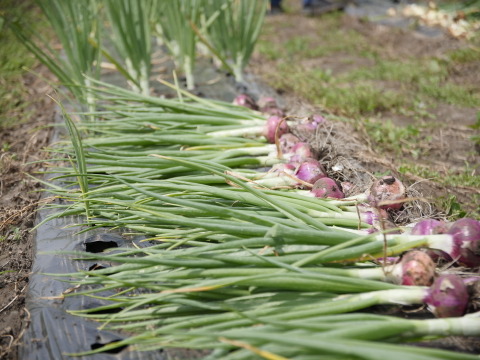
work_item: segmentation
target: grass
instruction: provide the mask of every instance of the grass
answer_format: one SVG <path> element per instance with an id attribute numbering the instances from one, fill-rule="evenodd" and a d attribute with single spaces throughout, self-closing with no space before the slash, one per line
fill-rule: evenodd
<path id="1" fill-rule="evenodd" d="M 30 1 L 19 2 L 14 0 L 5 0 L 0 7 L 0 47 L 3 51 L 0 51 L 0 128 L 7 128 L 13 125 L 18 124 L 28 119 L 29 113 L 27 110 L 30 101 L 27 88 L 24 83 L 23 78 L 26 72 L 24 68 L 33 68 L 37 62 L 27 49 L 22 46 L 12 32 L 5 25 L 5 20 L 20 15 L 30 17 L 39 16 L 30 11 L 26 11 L 31 5 Z M 36 20 L 31 22 L 40 29 L 41 21 Z"/>
<path id="2" fill-rule="evenodd" d="M 463 170 L 448 170 L 441 172 L 432 169 L 422 165 L 414 164 L 404 164 L 399 167 L 399 172 L 403 173 L 407 173 L 409 172 L 417 174 L 425 178 L 432 179 L 441 184 L 462 187 L 480 188 L 480 176 L 478 176 L 477 172 L 468 162 Z"/>

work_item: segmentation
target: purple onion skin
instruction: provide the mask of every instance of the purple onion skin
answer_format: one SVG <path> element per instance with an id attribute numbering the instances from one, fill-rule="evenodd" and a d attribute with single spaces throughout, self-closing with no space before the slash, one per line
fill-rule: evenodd
<path id="1" fill-rule="evenodd" d="M 443 222 L 438 220 L 430 219 L 426 219 L 419 222 L 412 228 L 411 233 L 413 235 L 424 235 L 441 234 L 447 232 L 447 225 Z"/>
<path id="2" fill-rule="evenodd" d="M 383 209 L 379 209 L 368 206 L 362 205 L 358 205 L 358 209 L 362 214 L 363 221 L 371 225 L 376 225 L 383 219 L 384 221 L 388 220 L 389 216 L 388 212 Z M 343 190 L 343 185 L 342 188 Z"/>
<path id="3" fill-rule="evenodd" d="M 311 122 L 317 125 L 323 124 L 327 122 L 327 121 L 322 115 L 316 114 L 314 114 L 310 116 L 309 119 L 311 119 Z"/>
<path id="4" fill-rule="evenodd" d="M 458 276 L 450 274 L 440 276 L 436 279 L 428 291 L 428 294 L 423 301 L 428 304 L 434 315 L 441 318 L 450 317 L 458 317 L 463 316 L 467 308 L 469 301 L 469 297 L 467 289 L 462 279 Z"/>
<path id="5" fill-rule="evenodd" d="M 311 147 L 311 146 L 304 142 L 299 142 L 293 146 L 290 153 L 294 154 L 290 157 L 290 162 L 298 165 L 307 160 L 307 159 L 316 158 L 316 155 L 314 151 Z"/>
<path id="6" fill-rule="evenodd" d="M 345 197 L 338 184 L 332 179 L 327 177 L 323 177 L 315 182 L 311 192 L 315 197 L 320 197 L 325 198 L 327 197 L 340 199 Z"/>
<path id="7" fill-rule="evenodd" d="M 402 256 L 399 264 L 402 268 L 402 278 L 401 283 L 402 285 L 417 286 L 430 286 L 433 282 L 435 275 L 435 264 L 428 254 L 419 250 L 413 250 L 406 253 Z"/>
<path id="8" fill-rule="evenodd" d="M 297 125 L 297 129 L 301 131 L 311 132 L 315 131 L 320 124 L 325 124 L 326 120 L 323 116 L 316 114 L 314 114 L 304 119 Z"/>
<path id="9" fill-rule="evenodd" d="M 268 118 L 263 134 L 269 143 L 275 143 L 277 137 L 280 138 L 284 134 L 289 133 L 289 128 L 287 124 L 282 117 L 277 116 L 273 115 Z"/>
<path id="10" fill-rule="evenodd" d="M 454 222 L 450 227 L 447 233 L 453 236 L 454 245 L 450 255 L 453 259 L 457 259 L 457 262 L 461 265 L 473 268 L 480 267 L 480 222 L 476 220 L 468 218 L 463 218 Z"/>
<path id="11" fill-rule="evenodd" d="M 300 179 L 311 184 L 313 184 L 318 180 L 322 178 L 327 177 L 324 167 L 317 160 L 313 159 L 309 159 L 299 165 L 297 170 L 295 176 Z"/>
<path id="12" fill-rule="evenodd" d="M 294 148 L 296 144 L 300 143 L 301 141 L 298 137 L 290 133 L 287 133 L 282 135 L 279 139 L 279 143 L 280 149 L 283 154 L 286 154 L 294 152 Z"/>
<path id="13" fill-rule="evenodd" d="M 369 202 L 374 206 L 378 206 L 379 203 L 384 202 L 391 202 L 405 199 L 406 191 L 404 186 L 401 181 L 396 178 L 392 176 L 384 176 L 373 183 L 370 190 Z M 398 210 L 404 205 L 400 201 L 399 203 L 383 204 L 380 207 L 384 209 Z"/>
<path id="14" fill-rule="evenodd" d="M 258 108 L 255 102 L 249 95 L 245 94 L 238 94 L 234 99 L 232 103 L 238 106 L 242 106 L 253 110 L 257 110 Z"/>

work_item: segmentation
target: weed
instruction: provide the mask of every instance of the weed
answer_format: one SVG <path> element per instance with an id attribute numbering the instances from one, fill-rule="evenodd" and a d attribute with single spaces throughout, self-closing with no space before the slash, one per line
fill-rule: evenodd
<path id="1" fill-rule="evenodd" d="M 452 220 L 465 217 L 468 213 L 464 210 L 463 210 L 461 205 L 457 200 L 456 196 L 452 195 L 447 195 L 449 196 L 441 197 L 438 202 L 441 208 L 444 209 L 446 215 Z"/>

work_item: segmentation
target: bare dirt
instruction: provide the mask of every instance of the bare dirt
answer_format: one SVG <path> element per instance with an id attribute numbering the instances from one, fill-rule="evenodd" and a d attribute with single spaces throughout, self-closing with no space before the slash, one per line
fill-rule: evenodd
<path id="1" fill-rule="evenodd" d="M 50 129 L 46 126 L 51 123 L 53 114 L 53 101 L 46 96 L 51 93 L 50 87 L 33 75 L 25 75 L 24 81 L 32 102 L 20 112 L 9 114 L 20 119 L 27 115 L 30 120 L 6 129 L 0 129 L 0 290 L 0 359 L 17 359 L 17 353 L 16 348 L 26 327 L 29 323 L 29 314 L 25 307 L 25 298 L 28 286 L 28 279 L 32 266 L 35 249 L 33 228 L 35 219 L 35 212 L 39 204 L 41 186 L 39 182 L 32 177 L 45 165 L 40 162 L 48 156 L 43 150 L 49 145 Z"/>
<path id="2" fill-rule="evenodd" d="M 29 322 L 29 315 L 25 307 L 25 297 L 35 247 L 33 235 L 30 231 L 34 223 L 35 213 L 39 200 L 40 184 L 27 174 L 34 174 L 44 166 L 40 161 L 48 157 L 43 151 L 48 144 L 50 132 L 45 126 L 53 120 L 53 103 L 47 96 L 52 90 L 43 82 L 28 74 L 23 80 L 27 83 L 32 103 L 27 110 L 32 112 L 28 122 L 0 131 L 0 312 L 0 359 L 18 360 L 16 347 L 22 340 L 22 335 Z M 475 122 L 475 111 L 447 105 L 432 110 L 443 120 L 442 128 L 431 127 L 431 137 L 439 141 L 429 142 L 431 149 L 429 156 L 420 160 L 435 169 L 460 167 L 467 160 L 479 166 L 478 153 L 472 142 L 467 141 L 472 131 L 467 127 Z M 370 40 L 386 53 L 428 55 L 434 54 L 439 55 L 449 49 L 465 45 L 457 40 L 448 38 L 436 39 L 427 38 L 408 31 L 393 29 L 344 16 L 343 27 L 368 34 Z M 348 151 L 337 150 L 338 158 L 352 155 L 362 166 L 370 171 L 389 169 L 395 173 L 397 164 L 393 156 L 376 154 L 361 132 L 350 128 L 338 128 L 344 139 L 351 144 Z M 412 174 L 406 174 L 407 180 L 413 183 L 420 181 L 419 191 L 426 197 L 453 194 L 457 196 L 460 202 L 470 200 L 473 194 L 480 194 L 480 189 L 461 187 L 450 188 Z M 309 33 L 311 22 L 319 20 L 298 15 L 280 15 L 268 21 L 286 21 L 285 16 L 297 16 L 294 27 L 279 27 L 278 39 Z M 459 83 L 480 83 L 480 62 L 475 69 L 459 66 L 454 75 Z M 315 108 L 285 89 L 276 89 L 285 99 L 286 105 L 292 112 Z M 252 73 L 265 76 L 270 65 L 267 60 L 255 57 L 249 69 Z M 346 64 L 330 57 L 316 60 L 322 66 L 331 66 L 334 71 L 342 71 L 338 64 Z M 407 124 L 413 120 L 405 117 L 397 117 L 398 124 Z M 354 66 L 354 57 L 347 65 Z"/>

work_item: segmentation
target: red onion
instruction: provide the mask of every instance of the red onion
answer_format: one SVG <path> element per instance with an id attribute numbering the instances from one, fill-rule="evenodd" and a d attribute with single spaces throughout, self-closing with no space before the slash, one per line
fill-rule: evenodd
<path id="1" fill-rule="evenodd" d="M 276 137 L 280 138 L 284 134 L 289 132 L 289 128 L 287 124 L 281 117 L 273 115 L 268 118 L 263 134 L 269 143 L 275 143 Z"/>
<path id="2" fill-rule="evenodd" d="M 249 95 L 245 94 L 239 94 L 234 98 L 233 103 L 234 105 L 246 107 L 250 109 L 257 110 L 258 108 L 255 102 Z"/>
<path id="3" fill-rule="evenodd" d="M 292 155 L 290 158 L 290 162 L 295 164 L 299 164 L 311 158 L 316 158 L 316 155 L 314 151 L 311 147 L 311 146 L 304 142 L 299 142 L 292 147 L 290 152 Z"/>
<path id="4" fill-rule="evenodd" d="M 313 184 L 318 180 L 327 176 L 324 168 L 317 160 L 313 159 L 309 159 L 299 165 L 297 170 L 295 176 L 300 179 L 311 184 Z"/>
<path id="5" fill-rule="evenodd" d="M 297 130 L 311 132 L 316 130 L 318 126 L 318 125 L 322 124 L 326 122 L 325 118 L 323 116 L 316 114 L 315 114 L 303 119 L 297 126 Z"/>
<path id="6" fill-rule="evenodd" d="M 450 253 L 449 253 L 452 258 L 456 260 L 459 264 L 470 267 L 480 267 L 480 222 L 476 220 L 468 218 L 463 218 L 454 222 L 446 233 L 453 236 L 454 245 Z"/>
<path id="7" fill-rule="evenodd" d="M 279 143 L 280 149 L 283 154 L 286 154 L 294 152 L 294 146 L 302 141 L 296 136 L 290 133 L 287 133 L 282 135 L 279 139 Z"/>
<path id="8" fill-rule="evenodd" d="M 311 122 L 317 125 L 319 125 L 325 123 L 326 123 L 326 119 L 321 115 L 317 114 L 314 114 L 310 116 L 309 119 L 311 119 Z"/>
<path id="9" fill-rule="evenodd" d="M 396 178 L 392 176 L 384 176 L 373 183 L 370 189 L 369 200 L 372 205 L 376 206 L 383 202 L 393 202 L 399 200 L 405 199 L 406 191 L 404 186 L 401 181 Z M 400 202 L 401 203 L 381 204 L 379 208 L 388 209 L 394 209 L 399 210 L 404 204 Z"/>
<path id="10" fill-rule="evenodd" d="M 447 227 L 445 223 L 441 221 L 432 219 L 427 219 L 419 221 L 412 229 L 411 232 L 412 235 L 424 235 L 439 234 L 444 233 L 447 231 Z"/>
<path id="11" fill-rule="evenodd" d="M 315 197 L 325 197 L 336 198 L 340 199 L 345 197 L 339 186 L 333 179 L 327 177 L 323 177 L 315 182 L 311 192 Z"/>
<path id="12" fill-rule="evenodd" d="M 469 297 L 466 286 L 461 278 L 455 275 L 442 275 L 436 279 L 428 291 L 428 294 L 424 300 L 428 304 L 431 311 L 438 317 L 456 317 L 463 316 L 467 308 Z"/>
<path id="13" fill-rule="evenodd" d="M 401 284 L 404 285 L 425 286 L 429 286 L 432 284 L 435 274 L 435 264 L 428 254 L 419 250 L 413 250 L 404 254 L 401 258 L 400 263 L 402 274 Z"/>

